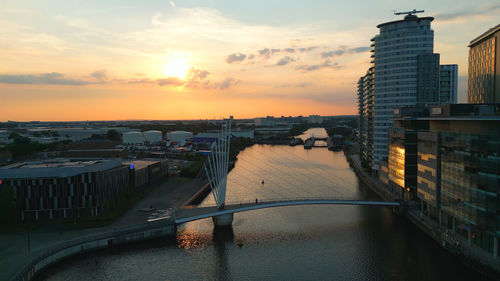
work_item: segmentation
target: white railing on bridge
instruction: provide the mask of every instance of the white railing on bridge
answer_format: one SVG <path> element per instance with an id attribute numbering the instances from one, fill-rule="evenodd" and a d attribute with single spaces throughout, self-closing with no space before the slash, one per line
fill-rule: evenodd
<path id="1" fill-rule="evenodd" d="M 393 202 L 391 201 L 365 200 L 359 199 L 340 197 L 294 197 L 292 198 L 257 198 L 254 200 L 244 200 L 226 201 L 225 207 L 240 205 L 259 204 L 265 204 L 285 202 L 300 201 L 340 201 L 373 202 L 387 203 L 390 205 L 400 205 L 400 203 L 396 201 Z M 200 207 L 217 207 L 213 205 L 207 205 L 205 206 L 197 206 Z"/>
<path id="2" fill-rule="evenodd" d="M 259 201 L 257 197 L 256 201 L 244 202 L 240 202 L 232 204 L 226 204 L 223 209 L 218 208 L 214 209 L 218 206 L 207 206 L 196 208 L 190 208 L 198 210 L 195 212 L 190 212 L 189 209 L 179 209 L 180 213 L 175 218 L 175 223 L 180 224 L 192 221 L 229 214 L 267 208 L 291 206 L 308 205 L 359 205 L 382 206 L 391 206 L 396 207 L 401 205 L 400 202 L 382 201 L 356 200 L 350 200 L 343 198 L 310 198 L 292 199 L 279 199 L 271 201 L 270 199 Z M 199 213 L 202 209 L 205 212 Z"/>

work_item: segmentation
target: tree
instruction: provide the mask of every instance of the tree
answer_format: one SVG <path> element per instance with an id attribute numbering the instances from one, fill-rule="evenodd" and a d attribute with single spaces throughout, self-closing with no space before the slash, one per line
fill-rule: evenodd
<path id="1" fill-rule="evenodd" d="M 92 134 L 92 136 L 87 139 L 94 140 L 102 139 L 106 138 L 102 135 L 98 134 Z"/>
<path id="2" fill-rule="evenodd" d="M 113 141 L 121 141 L 121 134 L 117 131 L 113 129 L 109 129 L 106 135 L 106 139 Z"/>
<path id="3" fill-rule="evenodd" d="M 8 139 L 15 139 L 19 137 L 20 137 L 19 133 L 15 132 L 13 132 L 9 135 Z"/>

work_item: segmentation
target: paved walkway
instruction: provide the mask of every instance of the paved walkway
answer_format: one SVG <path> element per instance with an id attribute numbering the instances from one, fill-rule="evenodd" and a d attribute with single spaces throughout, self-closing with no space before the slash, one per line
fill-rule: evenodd
<path id="1" fill-rule="evenodd" d="M 474 244 L 469 244 L 468 239 L 456 233 L 454 234 L 451 229 L 449 229 L 443 226 L 439 226 L 439 223 L 424 215 L 418 210 L 408 210 L 407 216 L 418 226 L 441 245 L 444 240 L 446 242 L 444 246 L 451 251 L 457 254 L 463 254 L 466 256 L 471 257 L 483 264 L 489 265 L 490 267 L 495 268 L 498 272 L 500 269 L 500 259 L 496 258 L 491 254 Z M 444 233 L 448 233 L 445 239 Z M 458 244 L 454 243 L 458 242 Z"/>
<path id="2" fill-rule="evenodd" d="M 452 231 L 443 226 L 439 226 L 439 223 L 420 213 L 420 209 L 415 202 L 409 202 L 407 216 L 411 221 L 440 244 L 446 239 L 443 239 L 443 233 L 448 232 L 448 242 L 445 246 L 453 252 L 457 252 L 461 253 L 493 268 L 500 271 L 500 259 L 495 257 L 491 254 L 477 246 L 473 244 L 469 244 L 467 239 L 458 234 L 453 234 Z M 361 162 L 358 154 L 351 154 L 350 156 L 352 163 L 358 171 L 358 175 L 368 181 L 370 186 L 378 189 L 377 193 L 388 200 L 392 199 L 397 200 L 397 196 L 385 190 L 384 184 L 374 177 L 365 172 L 361 167 Z M 455 242 L 458 241 L 458 247 L 449 245 L 451 242 Z"/>
<path id="3" fill-rule="evenodd" d="M 87 235 L 102 232 L 113 230 L 114 228 L 145 223 L 149 213 L 139 212 L 138 210 L 152 206 L 158 209 L 166 209 L 172 207 L 176 208 L 180 207 L 194 195 L 205 183 L 203 179 L 198 178 L 194 179 L 172 178 L 161 184 L 114 223 L 104 227 L 67 231 L 61 231 L 61 226 L 57 224 L 51 224 L 38 228 L 30 234 L 31 246 L 32 251 L 28 253 L 27 232 L 16 232 L 5 234 L 0 234 L 0 280 L 10 280 L 16 272 L 20 271 L 29 259 L 41 251 L 48 245 L 52 243 L 68 240 Z"/>

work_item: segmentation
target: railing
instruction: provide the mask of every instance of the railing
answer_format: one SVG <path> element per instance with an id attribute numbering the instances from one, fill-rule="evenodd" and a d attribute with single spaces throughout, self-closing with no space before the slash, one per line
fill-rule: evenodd
<path id="1" fill-rule="evenodd" d="M 280 207 L 299 205 L 331 204 L 346 205 L 367 205 L 390 206 L 400 206 L 400 202 L 386 201 L 351 200 L 335 198 L 309 198 L 303 199 L 296 199 L 292 200 L 288 199 L 280 199 L 273 201 L 266 200 L 262 201 L 257 201 L 259 200 L 248 202 L 239 202 L 235 204 L 228 204 L 222 209 L 218 209 L 217 206 L 206 206 L 205 209 L 199 208 L 204 210 L 201 213 L 197 212 L 191 213 L 187 210 L 175 218 L 175 223 L 180 224 L 192 221 L 223 215 L 247 211 L 267 208 Z"/>
<path id="2" fill-rule="evenodd" d="M 29 280 L 37 264 L 44 259 L 63 250 L 79 245 L 92 242 L 119 237 L 127 234 L 150 230 L 167 226 L 169 224 L 164 221 L 161 223 L 149 223 L 132 226 L 123 227 L 100 233 L 82 236 L 72 239 L 60 242 L 53 243 L 40 247 L 35 250 L 37 252 L 35 256 L 30 258 L 29 262 L 23 266 L 23 268 L 18 271 L 11 280 L 14 281 L 20 281 Z"/>
<path id="3" fill-rule="evenodd" d="M 365 200 L 340 197 L 296 197 L 292 198 L 261 198 L 263 199 L 256 198 L 256 200 L 234 201 L 226 201 L 225 207 L 243 205 L 267 204 L 278 203 L 298 201 L 355 201 L 364 202 L 397 203 L 399 204 L 399 202 L 389 201 Z M 209 205 L 207 206 L 199 206 L 202 207 L 217 207 L 213 205 Z"/>

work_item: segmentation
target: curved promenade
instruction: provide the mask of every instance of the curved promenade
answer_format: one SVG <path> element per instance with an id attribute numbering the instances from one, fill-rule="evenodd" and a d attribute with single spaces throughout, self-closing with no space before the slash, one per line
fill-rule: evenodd
<path id="1" fill-rule="evenodd" d="M 174 235 L 176 230 L 175 225 L 172 220 L 164 220 L 160 222 L 156 222 L 118 229 L 111 231 L 85 236 L 69 240 L 51 244 L 41 248 L 37 249 L 22 270 L 17 273 L 11 280 L 14 281 L 26 281 L 30 280 L 40 271 L 49 265 L 71 256 L 119 244 L 128 243 L 141 240 L 158 238 L 167 236 Z"/>

